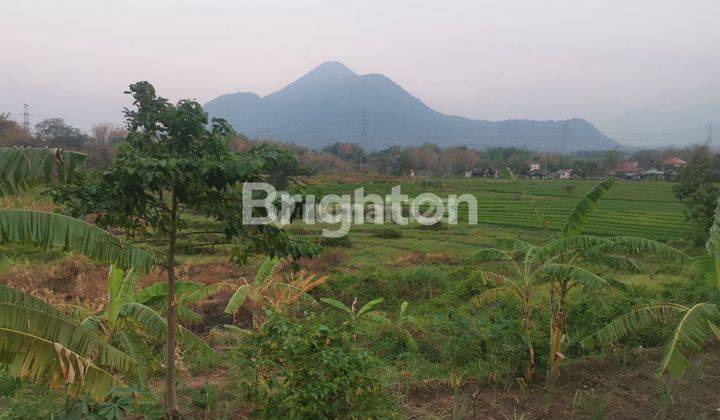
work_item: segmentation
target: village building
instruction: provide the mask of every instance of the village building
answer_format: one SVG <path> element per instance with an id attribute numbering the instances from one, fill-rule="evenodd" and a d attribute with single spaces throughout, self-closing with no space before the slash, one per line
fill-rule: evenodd
<path id="1" fill-rule="evenodd" d="M 665 174 L 666 179 L 670 180 L 674 179 L 677 175 L 679 170 L 687 164 L 687 162 L 677 157 L 672 157 L 662 162 L 661 167 Z"/>
<path id="2" fill-rule="evenodd" d="M 640 174 L 642 170 L 638 162 L 636 161 L 626 161 L 617 165 L 610 173 L 610 174 L 620 178 L 631 179 L 640 179 Z"/>
<path id="3" fill-rule="evenodd" d="M 573 178 L 573 174 L 574 170 L 572 169 L 561 169 L 557 171 L 550 174 L 549 177 L 555 179 L 569 179 Z"/>

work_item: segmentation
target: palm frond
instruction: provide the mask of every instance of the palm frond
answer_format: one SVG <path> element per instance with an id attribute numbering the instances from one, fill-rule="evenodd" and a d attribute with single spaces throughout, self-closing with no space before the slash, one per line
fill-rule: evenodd
<path id="1" fill-rule="evenodd" d="M 121 308 L 120 313 L 124 316 L 130 318 L 136 321 L 149 336 L 161 339 L 165 337 L 167 333 L 167 322 L 160 314 L 143 304 L 135 302 L 125 303 Z"/>
<path id="2" fill-rule="evenodd" d="M 496 239 L 497 244 L 501 249 L 512 252 L 518 252 L 523 254 L 528 252 L 534 245 L 522 240 L 516 238 L 508 237 L 501 237 Z"/>
<path id="3" fill-rule="evenodd" d="M 688 308 L 674 303 L 662 303 L 649 305 L 637 308 L 626 314 L 615 319 L 596 332 L 581 341 L 581 345 L 585 348 L 592 348 L 596 347 L 607 346 L 629 335 L 636 333 L 644 326 L 659 322 L 665 322 L 676 318 L 679 314 L 687 312 Z"/>
<path id="4" fill-rule="evenodd" d="M 168 325 L 166 319 L 152 309 L 145 305 L 138 303 L 127 303 L 121 310 L 122 314 L 131 318 L 138 322 L 150 336 L 160 339 L 167 337 L 167 331 Z M 181 346 L 187 349 L 198 352 L 200 354 L 211 358 L 217 356 L 214 350 L 210 347 L 199 337 L 190 331 L 183 327 L 178 325 L 178 334 L 177 339 Z"/>
<path id="5" fill-rule="evenodd" d="M 281 260 L 279 258 L 275 258 L 267 257 L 263 261 L 258 269 L 256 274 L 254 278 L 254 284 L 260 284 L 264 282 L 274 273 L 276 268 L 280 265 Z"/>
<path id="6" fill-rule="evenodd" d="M 131 357 L 137 362 L 137 368 L 135 377 L 141 385 L 147 385 L 147 358 L 144 351 L 146 346 L 141 337 L 139 336 L 131 330 L 119 330 L 114 333 L 112 339 L 116 346 Z"/>
<path id="7" fill-rule="evenodd" d="M 182 297 L 179 301 L 181 303 L 193 303 L 201 301 L 222 291 L 231 289 L 233 284 L 227 283 L 217 283 L 208 285 L 194 291 Z"/>
<path id="8" fill-rule="evenodd" d="M 590 261 L 605 267 L 607 267 L 620 272 L 636 274 L 642 272 L 636 261 L 628 257 L 617 255 L 602 255 Z"/>
<path id="9" fill-rule="evenodd" d="M 195 325 L 200 323 L 203 321 L 203 317 L 199 314 L 193 310 L 185 306 L 179 305 L 175 307 L 176 309 L 178 319 L 181 323 L 189 325 Z"/>
<path id="10" fill-rule="evenodd" d="M 360 309 L 357 314 L 358 317 L 362 316 L 365 313 L 371 310 L 371 309 L 384 301 L 384 298 L 380 297 L 382 298 L 377 298 L 368 302 L 360 308 Z"/>
<path id="11" fill-rule="evenodd" d="M 484 304 L 493 303 L 501 300 L 505 297 L 509 297 L 516 298 L 522 300 L 522 296 L 518 295 L 517 291 L 507 286 L 498 286 L 500 287 L 495 287 L 485 290 L 480 294 L 475 296 L 471 299 L 471 303 L 478 308 L 482 307 Z"/>
<path id="12" fill-rule="evenodd" d="M 113 264 L 123 269 L 134 268 L 144 272 L 149 272 L 155 263 L 154 257 L 147 252 L 120 240 L 105 230 L 81 220 L 58 214 L 39 211 L 23 210 L 5 210 L 0 210 L 0 243 L 16 243 L 46 247 L 56 247 L 68 251 L 77 252 L 97 261 L 109 264 Z"/>
<path id="13" fill-rule="evenodd" d="M 28 308 L 43 312 L 58 318 L 66 320 L 72 320 L 67 314 L 42 300 L 25 292 L 0 284 L 0 303 L 4 303 L 11 304 Z"/>
<path id="14" fill-rule="evenodd" d="M 229 314 L 233 314 L 243 306 L 247 297 L 251 290 L 251 285 L 245 284 L 238 287 L 228 302 L 224 311 L 225 313 Z"/>
<path id="15" fill-rule="evenodd" d="M 347 306 L 343 303 L 335 299 L 329 298 L 320 298 L 320 301 L 336 308 L 340 310 L 349 314 L 352 314 L 352 310 Z"/>
<path id="16" fill-rule="evenodd" d="M 597 185 L 580 200 L 571 214 L 562 230 L 562 236 L 567 237 L 576 236 L 581 234 L 592 210 L 596 208 L 599 202 L 611 188 L 615 180 L 615 177 L 608 177 Z"/>
<path id="17" fill-rule="evenodd" d="M 507 277 L 502 274 L 498 272 L 490 271 L 479 271 L 478 273 L 482 278 L 485 286 L 489 286 L 496 287 L 507 283 L 510 281 Z"/>
<path id="18" fill-rule="evenodd" d="M 201 338 L 189 330 L 181 326 L 177 326 L 179 327 L 178 341 L 182 348 L 193 351 L 210 360 L 218 360 L 218 354 Z"/>
<path id="19" fill-rule="evenodd" d="M 687 310 L 677 326 L 666 349 L 660 369 L 660 374 L 666 370 L 676 377 L 680 377 L 689 364 L 687 353 L 696 352 L 700 351 L 702 344 L 706 342 L 709 338 L 713 337 L 715 332 L 711 327 L 720 317 L 720 312 L 715 304 L 705 303 L 699 303 Z"/>
<path id="20" fill-rule="evenodd" d="M 583 235 L 576 235 L 568 237 L 564 237 L 551 241 L 537 250 L 533 255 L 533 262 L 541 262 L 547 260 L 548 258 L 562 254 L 575 253 L 585 253 L 592 249 L 600 248 L 613 244 L 607 239 L 593 236 Z"/>
<path id="21" fill-rule="evenodd" d="M 137 291 L 134 295 L 134 301 L 146 304 L 150 302 L 157 301 L 167 302 L 166 301 L 168 290 L 168 283 L 164 282 L 156 282 Z M 188 295 L 204 287 L 202 283 L 187 281 L 175 281 L 175 289 L 174 289 L 176 296 Z"/>
<path id="22" fill-rule="evenodd" d="M 564 278 L 581 285 L 587 289 L 592 290 L 610 285 L 612 283 L 593 273 L 581 267 L 567 264 L 561 264 L 551 263 L 542 267 L 540 270 L 552 278 Z"/>
<path id="23" fill-rule="evenodd" d="M 471 257 L 472 261 L 479 263 L 509 261 L 513 259 L 508 253 L 499 249 L 491 248 L 485 248 L 487 249 L 482 249 L 477 252 Z"/>
<path id="24" fill-rule="evenodd" d="M 136 367 L 136 361 L 121 351 L 100 338 L 94 331 L 69 320 L 60 318 L 38 310 L 6 303 L 0 303 L 0 328 L 17 331 L 55 343 L 59 344 L 82 357 L 95 358 L 100 366 L 112 368 L 125 373 L 131 373 Z"/>
<path id="25" fill-rule="evenodd" d="M 54 170 L 57 169 L 59 181 L 65 181 L 68 175 L 78 168 L 82 167 L 87 155 L 82 153 L 67 151 L 60 149 L 34 148 L 0 147 L 0 195 L 12 195 L 17 194 L 34 185 L 49 184 L 53 179 Z"/>
<path id="26" fill-rule="evenodd" d="M 120 382 L 108 372 L 94 365 L 91 360 L 74 352 L 58 343 L 17 330 L 4 328 L 0 328 L 0 364 L 3 365 L 7 374 L 31 381 L 46 384 L 54 388 L 67 385 L 67 391 L 74 395 L 87 394 L 97 400 L 103 399 L 111 388 Z"/>
<path id="27" fill-rule="evenodd" d="M 607 252 L 619 252 L 627 255 L 648 254 L 671 258 L 683 262 L 690 262 L 690 256 L 670 246 L 654 240 L 628 236 L 616 236 L 607 238 L 613 244 L 608 246 L 602 251 Z"/>
<path id="28" fill-rule="evenodd" d="M 108 288 L 109 298 L 106 307 L 107 318 L 108 322 L 113 328 L 117 322 L 120 309 L 125 303 L 129 302 L 135 286 L 137 277 L 133 274 L 133 269 L 129 269 L 127 273 L 114 265 L 111 264 L 108 275 Z"/>

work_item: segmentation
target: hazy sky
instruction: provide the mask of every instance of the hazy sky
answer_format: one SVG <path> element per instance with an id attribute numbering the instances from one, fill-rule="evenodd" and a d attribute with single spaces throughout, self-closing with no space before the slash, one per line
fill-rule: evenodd
<path id="1" fill-rule="evenodd" d="M 584 117 L 618 140 L 637 143 L 662 142 L 673 132 L 689 138 L 702 135 L 706 124 L 714 121 L 720 138 L 720 0 L 646 0 L 600 1 L 565 0 L 443 1 L 229 1 L 62 1 L 4 0 L 0 14 L 0 110 L 21 119 L 23 101 L 29 103 L 34 123 L 45 116 L 60 116 L 83 128 L 100 121 L 122 122 L 121 108 L 128 102 L 122 93 L 132 81 L 149 80 L 163 96 L 173 99 L 192 97 L 204 102 L 224 93 L 251 91 L 263 95 L 279 89 L 324 61 L 339 60 L 358 73 L 383 73 L 440 112 L 491 120 L 511 118 L 554 119 Z"/>

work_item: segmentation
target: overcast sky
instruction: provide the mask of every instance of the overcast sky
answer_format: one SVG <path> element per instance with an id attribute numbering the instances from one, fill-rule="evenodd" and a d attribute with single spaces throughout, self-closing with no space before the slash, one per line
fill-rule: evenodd
<path id="1" fill-rule="evenodd" d="M 711 121 L 720 135 L 720 0 L 652 0 L 594 1 L 571 0 L 425 1 L 237 1 L 62 1 L 6 0 L 0 14 L 0 110 L 21 119 L 22 103 L 29 103 L 34 122 L 47 116 L 60 116 L 83 129 L 97 122 L 122 122 L 121 108 L 128 102 L 122 93 L 132 81 L 149 80 L 163 96 L 175 99 L 190 97 L 204 102 L 226 92 L 249 91 L 264 95 L 280 88 L 324 61 L 339 60 L 358 73 L 383 73 L 439 112 L 491 120 L 514 118 L 549 119 L 584 117 L 621 142 L 642 144 L 667 142 L 673 132 L 693 142 Z"/>

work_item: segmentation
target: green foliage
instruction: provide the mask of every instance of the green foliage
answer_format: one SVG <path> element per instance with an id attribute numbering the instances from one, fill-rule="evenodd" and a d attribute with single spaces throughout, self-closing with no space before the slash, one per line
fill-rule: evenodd
<path id="1" fill-rule="evenodd" d="M 0 210 L 0 243 L 18 243 L 46 247 L 56 247 L 68 251 L 81 253 L 97 261 L 109 264 L 115 264 L 123 268 L 136 268 L 147 273 L 153 266 L 155 261 L 153 256 L 147 252 L 121 241 L 107 231 L 78 219 L 58 214 L 37 211 L 21 210 Z"/>
<path id="2" fill-rule="evenodd" d="M 713 223 L 715 209 L 720 192 L 720 188 L 715 183 L 717 179 L 713 166 L 713 158 L 707 146 L 697 147 L 691 161 L 679 171 L 673 190 L 677 199 L 686 205 L 686 217 L 689 223 L 687 233 L 691 239 L 695 240 L 698 245 L 708 239 L 708 233 Z"/>
<path id="3" fill-rule="evenodd" d="M 402 237 L 402 232 L 400 229 L 389 227 L 382 227 L 384 228 L 379 228 L 372 231 L 373 236 L 384 239 L 396 239 Z"/>
<path id="4" fill-rule="evenodd" d="M 128 417 L 133 418 L 154 419 L 158 419 L 162 418 L 162 411 L 158 402 L 150 390 L 144 388 L 130 387 L 114 387 L 101 402 L 94 401 L 86 397 L 82 397 L 76 400 L 71 404 L 66 417 L 70 419 L 105 420 L 121 420 Z"/>
<path id="5" fill-rule="evenodd" d="M 352 323 L 341 329 L 333 328 L 320 322 L 312 316 L 305 319 L 292 320 L 279 313 L 269 314 L 269 319 L 247 343 L 243 352 L 243 360 L 252 360 L 257 373 L 257 380 L 252 397 L 259 405 L 258 411 L 262 417 L 277 418 L 359 418 L 392 417 L 395 412 L 395 407 L 383 385 L 378 379 L 379 362 L 365 350 L 354 346 Z"/>
<path id="6" fill-rule="evenodd" d="M 348 315 L 350 322 L 354 324 L 362 320 L 371 320 L 380 322 L 385 320 L 379 313 L 372 311 L 373 308 L 385 300 L 382 298 L 378 298 L 371 300 L 358 309 L 357 307 L 359 302 L 356 298 L 352 303 L 350 307 L 347 306 L 343 303 L 335 299 L 329 298 L 320 298 L 321 301 Z"/>
<path id="7" fill-rule="evenodd" d="M 562 230 L 562 236 L 566 237 L 579 235 L 582 231 L 589 217 L 591 211 L 596 208 L 600 199 L 607 194 L 615 180 L 614 177 L 609 177 L 597 185 L 580 200 L 572 214 L 569 217 L 567 222 Z"/>
<path id="8" fill-rule="evenodd" d="M 101 398 L 118 381 L 111 373 L 103 368 L 133 376 L 138 367 L 136 360 L 106 341 L 93 331 L 76 323 L 56 309 L 31 296 L 19 291 L 3 287 L 0 294 L 0 313 L 2 313 L 0 328 L 0 359 L 8 373 L 31 381 L 45 383 L 52 387 L 65 385 L 71 394 L 88 393 L 95 399 Z"/>
<path id="9" fill-rule="evenodd" d="M 347 235 L 339 237 L 331 237 L 321 236 L 316 239 L 316 243 L 321 246 L 326 247 L 344 247 L 348 248 L 352 246 L 352 242 Z"/>
<path id="10" fill-rule="evenodd" d="M 15 195 L 35 185 L 51 184 L 56 171 L 60 181 L 66 181 L 76 171 L 81 168 L 87 156 L 85 154 L 58 149 L 36 148 L 14 148 L 0 147 L 0 194 L 5 195 Z"/>
<path id="11" fill-rule="evenodd" d="M 391 319 L 382 313 L 377 313 L 372 319 L 381 323 L 383 327 L 391 331 L 395 337 L 396 342 L 405 349 L 413 351 L 418 351 L 419 349 L 418 345 L 413 335 L 413 331 L 416 327 L 416 322 L 414 318 L 406 312 L 410 302 L 404 301 L 400 306 L 397 316 L 393 319 Z"/>

